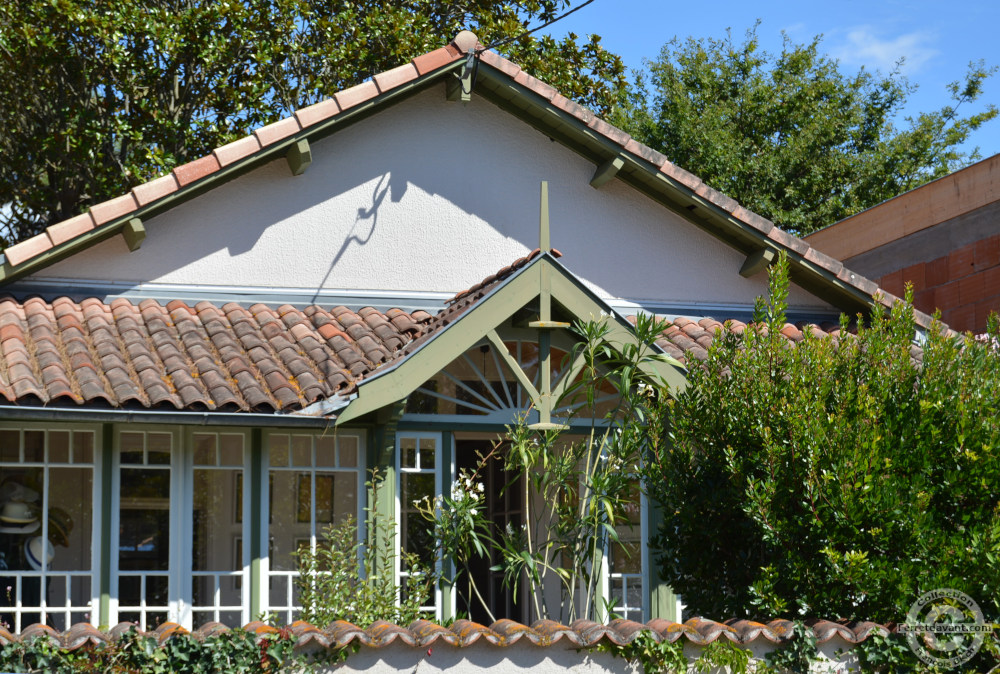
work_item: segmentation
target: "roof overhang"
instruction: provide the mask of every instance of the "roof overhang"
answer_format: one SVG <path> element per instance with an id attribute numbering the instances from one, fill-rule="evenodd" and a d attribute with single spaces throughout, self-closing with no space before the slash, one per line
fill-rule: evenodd
<path id="1" fill-rule="evenodd" d="M 551 300 L 580 322 L 607 320 L 607 340 L 612 347 L 619 349 L 636 340 L 630 324 L 588 288 L 549 253 L 543 253 L 502 281 L 495 285 L 469 308 L 395 364 L 385 367 L 358 385 L 356 395 L 337 416 L 336 423 L 340 425 L 388 407 L 403 400 L 418 387 L 517 313 L 535 301 L 544 287 L 551 295 Z M 645 364 L 648 373 L 660 377 L 674 395 L 687 387 L 685 367 L 652 344 L 659 356 Z"/>

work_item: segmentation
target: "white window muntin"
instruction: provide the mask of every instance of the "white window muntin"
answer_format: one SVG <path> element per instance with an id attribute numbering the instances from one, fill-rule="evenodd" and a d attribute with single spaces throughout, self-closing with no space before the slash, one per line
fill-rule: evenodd
<path id="1" fill-rule="evenodd" d="M 0 523 L 0 535 L 20 546 L 35 536 L 46 542 L 50 537 L 50 509 L 59 507 L 50 503 L 51 491 L 49 487 L 52 472 L 70 469 L 90 472 L 90 522 L 76 521 L 76 527 L 91 526 L 89 570 L 52 570 L 45 555 L 40 555 L 40 569 L 0 568 L 0 576 L 6 579 L 10 589 L 0 587 L 0 614 L 6 614 L 12 618 L 10 627 L 16 633 L 25 627 L 24 618 L 44 622 L 54 621 L 66 627 L 77 622 L 87 622 L 96 625 L 99 619 L 97 614 L 100 598 L 98 578 L 101 533 L 100 518 L 95 515 L 100 512 L 100 453 L 101 441 L 99 429 L 82 426 L 58 428 L 36 424 L 20 424 L 0 427 L 4 446 L 0 448 L 0 487 L 8 482 L 3 478 L 12 471 L 41 470 L 42 478 L 36 505 L 42 509 L 34 524 Z M 27 457 L 26 433 L 42 434 L 42 456 Z M 39 601 L 23 602 L 24 592 L 29 584 L 37 585 Z M 66 434 L 68 446 L 57 451 L 53 449 L 51 439 L 54 434 Z M 58 593 L 62 588 L 63 602 L 49 603 L 49 596 L 54 589 Z M 79 518 L 81 513 L 71 512 L 71 517 Z M 5 559 L 4 567 L 13 561 Z M 79 601 L 72 600 L 75 593 Z"/>
<path id="2" fill-rule="evenodd" d="M 168 514 L 182 512 L 183 494 L 182 490 L 183 454 L 176 429 L 145 427 L 116 427 L 111 485 L 113 503 L 111 522 L 111 578 L 110 623 L 115 624 L 127 618 L 135 618 L 141 629 L 151 629 L 164 620 L 183 623 L 185 611 L 180 593 L 182 560 L 181 536 L 184 530 L 186 517 L 170 516 L 168 527 L 167 569 L 121 570 L 121 553 L 125 552 L 121 538 L 123 510 L 149 511 L 165 509 Z M 123 437 L 130 443 L 141 437 L 141 454 L 130 457 L 124 468 L 126 475 L 130 470 L 169 471 L 169 488 L 165 502 L 163 497 L 155 497 L 143 502 L 122 497 L 123 458 Z M 137 582 L 139 590 L 139 601 L 129 604 L 122 602 L 123 580 L 131 589 Z M 167 585 L 164 603 L 149 602 L 148 598 L 154 587 L 164 581 Z M 150 444 L 161 442 L 165 438 L 169 438 L 168 452 L 169 459 L 162 463 L 161 448 L 151 449 Z"/>
<path id="3" fill-rule="evenodd" d="M 401 559 L 404 542 L 404 530 L 403 511 L 405 506 L 409 514 L 413 514 L 412 504 L 403 504 L 403 475 L 433 474 L 433 492 L 427 495 L 433 499 L 442 493 L 442 475 L 443 461 L 442 434 L 433 432 L 417 432 L 401 431 L 396 433 L 395 469 L 396 473 L 395 490 L 395 531 L 399 533 L 394 540 L 396 578 L 400 580 L 397 585 L 402 586 L 409 574 L 401 569 Z M 433 605 L 421 607 L 440 621 L 442 615 L 442 592 L 439 586 L 435 585 L 433 593 Z M 404 457 L 404 452 L 412 443 L 416 451 L 414 465 Z M 433 450 L 433 461 L 422 464 L 422 451 L 427 448 Z M 441 569 L 442 560 L 436 557 L 434 564 L 439 573 Z M 428 522 L 427 527 L 433 526 Z"/>
<path id="4" fill-rule="evenodd" d="M 182 568 L 192 570 L 190 574 L 182 574 L 179 605 L 181 625 L 198 627 L 208 621 L 232 624 L 230 617 L 237 615 L 241 625 L 250 621 L 249 608 L 250 564 L 248 535 L 250 518 L 248 483 L 250 456 L 248 435 L 242 432 L 210 431 L 199 430 L 187 433 L 184 457 L 184 503 L 188 524 L 181 544 L 184 555 Z M 216 485 L 222 493 L 221 506 L 216 513 L 219 529 L 207 544 L 214 543 L 217 551 L 222 553 L 223 562 L 210 569 L 195 569 L 195 514 L 197 477 L 195 471 L 222 476 L 222 484 Z M 208 583 L 212 588 L 212 601 L 198 603 L 194 583 Z M 206 442 L 214 443 L 210 456 L 201 456 L 200 446 Z M 239 595 L 239 601 L 234 601 L 234 595 Z"/>
<path id="5" fill-rule="evenodd" d="M 303 544 L 306 538 L 313 551 L 322 534 L 322 523 L 318 523 L 316 517 L 316 474 L 348 473 L 353 476 L 358 501 L 354 514 L 359 536 L 363 536 L 364 528 L 366 490 L 365 486 L 366 452 L 363 433 L 338 431 L 319 433 L 273 432 L 265 435 L 262 463 L 264 467 L 262 473 L 261 502 L 258 514 L 262 521 L 260 546 L 262 577 L 260 587 L 261 605 L 264 611 L 289 624 L 298 617 L 301 606 L 295 600 L 295 582 L 299 575 L 296 569 L 278 569 L 272 558 L 271 509 L 275 495 L 271 493 L 271 472 L 307 476 L 310 481 L 310 519 L 308 532 L 303 532 Z M 311 447 L 308 460 L 295 460 L 292 448 L 294 438 L 308 439 Z M 288 458 L 277 462 L 271 451 L 276 441 L 287 437 Z M 328 445 L 331 440 L 335 451 L 335 458 L 318 458 L 324 444 Z"/>

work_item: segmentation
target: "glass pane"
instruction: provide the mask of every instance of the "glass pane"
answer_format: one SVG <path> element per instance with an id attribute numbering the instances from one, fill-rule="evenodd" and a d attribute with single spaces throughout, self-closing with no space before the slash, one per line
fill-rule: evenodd
<path id="1" fill-rule="evenodd" d="M 145 629 L 152 630 L 164 623 L 167 622 L 167 614 L 164 612 L 150 612 L 146 614 Z"/>
<path id="2" fill-rule="evenodd" d="M 18 463 L 20 460 L 20 431 L 0 430 L 0 462 L 11 463 Z"/>
<path id="3" fill-rule="evenodd" d="M 211 575 L 199 576 L 192 577 L 193 605 L 201 607 L 208 606 L 215 606 L 215 576 Z"/>
<path id="4" fill-rule="evenodd" d="M 123 570 L 164 570 L 168 568 L 169 559 L 170 487 L 170 471 L 161 469 L 146 469 L 122 468 L 120 476 L 121 503 L 119 533 L 119 567 Z"/>
<path id="5" fill-rule="evenodd" d="M 193 436 L 194 452 L 194 458 L 193 460 L 195 465 L 206 465 L 213 466 L 217 464 L 216 453 L 216 436 L 211 434 L 196 434 Z"/>
<path id="6" fill-rule="evenodd" d="M 358 463 L 358 439 L 354 437 L 342 437 L 338 440 L 339 466 L 344 467 L 357 467 Z"/>
<path id="7" fill-rule="evenodd" d="M 193 474 L 193 570 L 198 571 L 219 571 L 242 567 L 242 554 L 236 547 L 236 540 L 241 538 L 242 526 L 238 521 L 243 506 L 238 500 L 238 470 L 206 469 L 194 469 Z"/>
<path id="8" fill-rule="evenodd" d="M 413 468 L 417 467 L 417 462 L 416 458 L 417 446 L 415 438 L 407 438 L 405 437 L 400 439 L 400 465 L 404 468 Z"/>
<path id="9" fill-rule="evenodd" d="M 146 576 L 146 606 L 166 606 L 168 603 L 168 589 L 169 581 L 167 576 L 163 575 L 153 575 L 151 574 Z"/>
<path id="10" fill-rule="evenodd" d="M 635 541 L 623 541 L 616 544 L 612 544 L 612 571 L 615 573 L 641 573 L 641 549 L 639 543 Z"/>
<path id="11" fill-rule="evenodd" d="M 73 435 L 73 450 L 74 452 L 73 461 L 78 464 L 89 464 L 93 463 L 93 456 L 94 434 L 90 432 L 75 432 Z"/>
<path id="12" fill-rule="evenodd" d="M 46 590 L 47 592 L 46 601 L 49 606 L 56 607 L 60 607 L 65 606 L 66 601 L 67 587 L 66 578 L 63 576 L 49 576 L 46 581 Z"/>
<path id="13" fill-rule="evenodd" d="M 433 470 L 435 467 L 435 457 L 436 441 L 433 439 L 426 438 L 420 440 L 420 468 Z"/>
<path id="14" fill-rule="evenodd" d="M 270 578 L 269 589 L 270 603 L 274 606 L 288 606 L 288 595 L 287 595 L 289 579 L 283 575 L 275 575 Z"/>
<path id="15" fill-rule="evenodd" d="M 49 472 L 50 486 L 48 521 L 48 536 L 54 547 L 55 555 L 50 568 L 56 570 L 91 570 L 93 471 L 90 467 L 66 467 L 62 468 L 51 468 Z"/>
<path id="16" fill-rule="evenodd" d="M 163 433 L 150 433 L 147 437 L 147 462 L 151 465 L 170 465 L 171 434 Z"/>
<path id="17" fill-rule="evenodd" d="M 244 462 L 243 453 L 243 447 L 244 437 L 241 435 L 228 434 L 220 436 L 220 461 L 221 465 L 234 466 L 242 466 Z"/>
<path id="18" fill-rule="evenodd" d="M 141 577 L 137 576 L 119 576 L 119 601 L 121 605 L 130 605 L 134 606 L 139 604 L 141 592 Z"/>
<path id="19" fill-rule="evenodd" d="M 292 465 L 298 467 L 307 467 L 312 465 L 312 438 L 309 436 L 293 436 L 291 447 Z"/>
<path id="20" fill-rule="evenodd" d="M 121 433 L 120 438 L 120 462 L 123 464 L 144 464 L 143 458 L 144 436 L 140 433 Z"/>
<path id="21" fill-rule="evenodd" d="M 271 557 L 271 569 L 294 570 L 298 567 L 291 554 L 295 549 L 295 538 L 310 537 L 311 525 L 310 521 L 300 522 L 298 518 L 300 494 L 296 494 L 299 478 L 308 476 L 287 471 L 271 471 L 271 511 L 270 535 L 273 542 L 273 549 Z"/>
<path id="22" fill-rule="evenodd" d="M 70 436 L 68 432 L 58 431 L 53 431 L 49 433 L 49 463 L 69 463 L 69 450 Z"/>
<path id="23" fill-rule="evenodd" d="M 282 435 L 272 435 L 269 439 L 269 462 L 271 466 L 281 467 L 288 465 L 288 448 L 289 440 L 288 436 Z"/>
<path id="24" fill-rule="evenodd" d="M 225 606 L 242 606 L 242 576 L 223 576 L 219 578 L 220 596 L 220 605 Z M 232 626 L 235 626 L 239 623 L 228 623 Z"/>
<path id="25" fill-rule="evenodd" d="M 91 600 L 91 578 L 88 576 L 75 576 L 71 578 L 70 595 L 71 604 L 75 607 L 89 607 Z M 88 622 L 90 621 L 89 613 L 86 618 L 74 618 L 74 622 L 78 622 L 82 619 Z"/>
<path id="26" fill-rule="evenodd" d="M 215 621 L 215 615 L 214 611 L 193 611 L 193 626 L 195 630 L 204 625 Z M 236 623 L 224 623 L 228 626 L 234 626 Z"/>
<path id="27" fill-rule="evenodd" d="M 434 486 L 434 475 L 425 473 L 402 473 L 401 478 L 401 520 L 403 541 L 402 546 L 405 551 L 418 554 L 424 563 L 429 564 L 433 561 L 433 546 L 430 523 L 425 520 L 415 509 L 414 502 L 427 498 L 433 498 Z"/>
<path id="28" fill-rule="evenodd" d="M 239 611 L 227 611 L 223 612 L 220 612 L 220 622 L 227 626 L 238 626 L 242 624 L 242 613 Z"/>
<path id="29" fill-rule="evenodd" d="M 44 452 L 45 433 L 42 431 L 24 431 L 24 458 L 25 462 L 41 462 L 45 461 Z"/>
<path id="30" fill-rule="evenodd" d="M 356 473 L 346 472 L 339 472 L 334 475 L 334 486 L 333 491 L 335 500 L 334 505 L 334 523 L 339 524 L 351 516 L 357 518 L 358 496 L 358 479 Z"/>
<path id="31" fill-rule="evenodd" d="M 334 437 L 328 436 L 315 438 L 316 446 L 316 466 L 323 467 L 334 467 L 337 465 L 336 460 L 336 441 Z"/>

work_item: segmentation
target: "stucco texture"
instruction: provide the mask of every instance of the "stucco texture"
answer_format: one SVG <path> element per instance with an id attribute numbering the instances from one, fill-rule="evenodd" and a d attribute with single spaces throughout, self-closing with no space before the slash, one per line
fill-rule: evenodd
<path id="1" fill-rule="evenodd" d="M 313 164 L 305 174 L 294 178 L 283 160 L 274 161 L 145 223 L 148 235 L 141 249 L 131 254 L 117 236 L 39 272 L 34 278 L 63 278 L 136 283 L 148 282 L 204 286 L 240 286 L 315 290 L 348 289 L 455 292 L 466 288 L 538 245 L 539 182 L 549 181 L 552 245 L 564 253 L 563 262 L 605 299 L 620 298 L 638 303 L 656 302 L 750 304 L 767 289 L 764 273 L 747 280 L 738 275 L 743 256 L 623 183 L 614 180 L 597 190 L 588 185 L 595 166 L 478 96 L 469 104 L 447 103 L 442 84 L 313 144 Z M 827 309 L 828 305 L 796 287 L 789 300 L 793 307 Z"/>

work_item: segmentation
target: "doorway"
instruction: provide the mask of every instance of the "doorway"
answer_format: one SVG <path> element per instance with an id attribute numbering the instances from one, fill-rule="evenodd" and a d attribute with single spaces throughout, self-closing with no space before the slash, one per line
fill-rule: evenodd
<path id="1" fill-rule="evenodd" d="M 524 522 L 524 495 L 523 478 L 514 478 L 505 470 L 502 455 L 506 448 L 502 447 L 481 469 L 477 479 L 483 483 L 486 496 L 487 519 L 491 522 L 491 536 L 498 540 L 507 527 L 520 528 Z M 488 556 L 473 559 L 470 565 L 471 576 L 495 620 L 508 619 L 523 623 L 527 620 L 526 595 L 523 582 L 519 586 L 516 596 L 512 588 L 504 587 L 504 571 L 494 569 L 503 563 L 500 553 L 491 547 Z M 472 472 L 479 468 L 480 458 L 490 454 L 495 441 L 484 439 L 455 439 L 456 470 Z M 457 611 L 475 622 L 490 625 L 491 619 L 478 597 L 469 597 L 468 580 L 463 577 L 457 586 Z"/>

